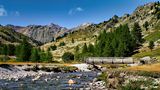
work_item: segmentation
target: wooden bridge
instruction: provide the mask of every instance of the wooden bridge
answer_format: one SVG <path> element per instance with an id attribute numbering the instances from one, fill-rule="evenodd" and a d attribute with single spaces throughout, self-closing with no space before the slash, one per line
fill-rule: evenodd
<path id="1" fill-rule="evenodd" d="M 131 57 L 89 57 L 85 59 L 86 63 L 91 64 L 133 64 L 134 62 L 133 58 Z"/>

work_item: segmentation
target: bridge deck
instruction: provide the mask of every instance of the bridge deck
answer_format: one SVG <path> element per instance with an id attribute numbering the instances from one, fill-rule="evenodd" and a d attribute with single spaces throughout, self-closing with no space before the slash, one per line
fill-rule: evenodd
<path id="1" fill-rule="evenodd" d="M 86 60 L 86 63 L 91 64 L 133 64 L 134 62 L 134 61 L 132 57 L 88 57 L 90 58 L 86 58 L 85 62 Z"/>

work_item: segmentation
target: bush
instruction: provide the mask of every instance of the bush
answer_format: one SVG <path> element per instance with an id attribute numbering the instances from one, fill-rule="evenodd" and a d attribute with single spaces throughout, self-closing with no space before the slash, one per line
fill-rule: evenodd
<path id="1" fill-rule="evenodd" d="M 54 50 L 53 51 L 57 49 L 57 46 L 55 44 L 54 46 L 50 46 L 50 49 Z"/>
<path id="2" fill-rule="evenodd" d="M 63 54 L 62 58 L 65 62 L 68 61 L 74 60 L 74 55 L 72 53 L 68 52 L 67 52 Z"/>
<path id="3" fill-rule="evenodd" d="M 154 43 L 155 42 L 151 41 L 150 40 L 149 45 L 148 47 L 152 50 L 154 47 Z"/>
<path id="4" fill-rule="evenodd" d="M 108 76 L 106 72 L 102 72 L 102 74 L 98 76 L 97 80 L 98 78 L 98 81 L 105 81 L 106 82 Z"/>
<path id="5" fill-rule="evenodd" d="M 58 45 L 61 46 L 65 46 L 65 44 L 66 43 L 62 42 Z"/>
<path id="6" fill-rule="evenodd" d="M 0 61 L 7 61 L 11 59 L 7 56 L 5 55 L 1 55 L 3 56 L 0 56 Z"/>
<path id="7" fill-rule="evenodd" d="M 154 86 L 153 82 L 152 81 L 152 80 L 147 79 L 149 80 L 135 80 L 137 81 L 130 80 L 129 83 L 124 86 L 121 87 L 120 90 L 146 90 L 144 88 L 141 88 L 141 86 L 148 87 L 148 89 L 147 90 L 154 90 L 152 89 L 156 90 L 150 86 Z"/>

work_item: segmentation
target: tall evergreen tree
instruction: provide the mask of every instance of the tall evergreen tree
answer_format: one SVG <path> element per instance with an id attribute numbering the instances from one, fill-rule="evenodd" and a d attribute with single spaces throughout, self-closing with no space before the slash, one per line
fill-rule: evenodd
<path id="1" fill-rule="evenodd" d="M 118 46 L 115 53 L 115 56 L 124 56 L 129 52 L 131 51 L 129 51 L 130 45 L 130 32 L 127 24 L 125 25 L 122 26 L 122 25 L 116 30 L 115 34 L 119 36 L 116 37 L 118 41 Z"/>
<path id="2" fill-rule="evenodd" d="M 103 55 L 102 56 L 106 57 L 110 57 L 114 55 L 113 52 L 114 54 L 113 46 L 112 48 L 112 43 L 111 43 L 113 38 L 112 34 L 113 35 L 110 31 L 110 33 L 107 33 L 106 37 L 105 41 L 106 39 L 105 47 L 103 49 L 103 54 L 102 52 Z"/>
<path id="3" fill-rule="evenodd" d="M 8 55 L 15 55 L 15 46 L 11 44 L 10 43 L 7 47 L 8 51 L 7 49 L 8 53 L 7 51 Z"/>
<path id="4" fill-rule="evenodd" d="M 47 61 L 47 54 L 45 52 L 41 52 L 40 55 L 40 62 L 44 62 Z"/>
<path id="5" fill-rule="evenodd" d="M 8 53 L 8 49 L 7 45 L 3 45 L 2 53 L 3 55 L 7 55 Z"/>
<path id="6" fill-rule="evenodd" d="M 19 60 L 22 61 L 29 61 L 30 59 L 32 46 L 28 43 L 26 39 L 24 37 L 22 44 L 20 46 L 20 51 Z"/>
<path id="7" fill-rule="evenodd" d="M 111 44 L 112 43 L 107 42 L 106 43 L 103 54 L 104 57 L 113 57 L 114 56 L 114 52 L 112 47 Z"/>
<path id="8" fill-rule="evenodd" d="M 15 53 L 17 62 L 18 61 L 20 61 L 20 56 L 19 58 L 20 55 L 21 47 L 22 46 L 18 45 L 16 47 Z"/>
<path id="9" fill-rule="evenodd" d="M 102 31 L 98 37 L 98 41 L 96 43 L 96 47 L 95 45 L 96 49 L 95 51 L 96 55 L 97 56 L 102 56 L 104 47 L 105 47 L 106 40 L 107 34 L 105 30 L 103 31 Z"/>
<path id="10" fill-rule="evenodd" d="M 34 62 L 39 62 L 40 58 L 38 51 L 38 49 L 34 48 L 33 47 L 31 54 L 31 61 Z"/>
<path id="11" fill-rule="evenodd" d="M 133 28 L 132 33 L 133 38 L 136 42 L 139 46 L 142 42 L 142 32 L 141 28 L 138 23 L 135 23 Z"/>
<path id="12" fill-rule="evenodd" d="M 47 63 L 48 62 L 52 62 L 53 57 L 50 51 L 47 51 L 46 56 Z"/>
<path id="13" fill-rule="evenodd" d="M 85 43 L 82 49 L 82 53 L 84 53 L 88 52 L 87 44 Z"/>
<path id="14" fill-rule="evenodd" d="M 94 53 L 94 46 L 91 44 L 89 44 L 88 48 L 88 52 L 93 53 Z"/>

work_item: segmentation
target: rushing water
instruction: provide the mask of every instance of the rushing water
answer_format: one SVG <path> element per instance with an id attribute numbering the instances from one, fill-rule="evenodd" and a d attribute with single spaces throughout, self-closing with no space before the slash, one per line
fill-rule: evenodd
<path id="1" fill-rule="evenodd" d="M 57 73 L 50 75 L 43 75 L 37 80 L 33 81 L 33 79 L 36 77 L 28 77 L 23 79 L 15 80 L 0 80 L 0 90 L 65 90 L 72 89 L 76 90 L 82 88 L 84 89 L 89 87 L 89 82 L 90 84 L 93 80 L 93 79 L 97 77 L 97 72 L 93 72 L 94 71 L 90 72 L 82 72 L 66 73 Z M 70 80 L 71 79 L 73 80 L 77 83 L 70 85 L 68 84 L 68 80 Z"/>

